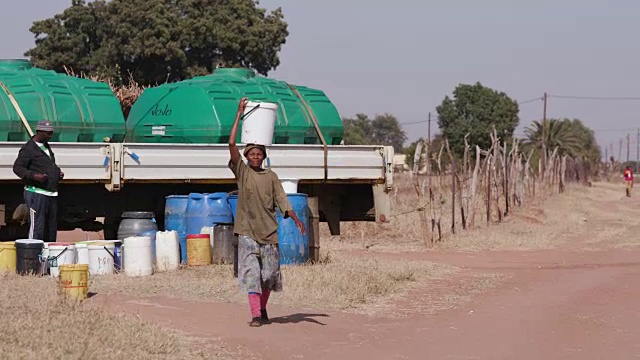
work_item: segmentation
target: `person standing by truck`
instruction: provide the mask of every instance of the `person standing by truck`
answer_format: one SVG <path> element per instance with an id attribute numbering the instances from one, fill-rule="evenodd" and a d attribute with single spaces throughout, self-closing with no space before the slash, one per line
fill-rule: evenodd
<path id="1" fill-rule="evenodd" d="M 277 205 L 284 217 L 293 219 L 300 232 L 304 234 L 306 229 L 293 210 L 277 175 L 271 170 L 261 168 L 266 155 L 266 146 L 258 144 L 246 144 L 243 154 L 248 161 L 248 165 L 243 161 L 236 143 L 238 126 L 247 105 L 247 99 L 243 97 L 239 103 L 235 120 L 230 133 L 229 142 L 230 159 L 229 166 L 236 178 L 238 189 L 238 200 L 234 228 L 234 232 L 238 237 L 238 278 L 242 290 L 248 293 L 248 297 L 252 319 L 249 324 L 253 328 L 269 323 L 266 307 L 271 291 L 282 291 L 282 279 L 280 269 L 280 256 L 278 242 L 276 212 L 275 206 Z"/>
<path id="2" fill-rule="evenodd" d="M 633 187 L 633 183 L 634 179 L 633 172 L 630 166 L 626 166 L 625 170 L 624 171 L 624 177 L 626 189 L 626 196 L 629 197 L 631 196 L 631 191 Z"/>
<path id="3" fill-rule="evenodd" d="M 21 147 L 13 166 L 14 173 L 24 181 L 24 199 L 29 211 L 30 228 L 29 233 L 29 238 L 52 242 L 56 242 L 57 226 L 57 207 L 58 183 L 65 175 L 56 164 L 55 155 L 49 144 L 53 134 L 54 129 L 50 121 L 42 120 L 37 123 L 35 135 Z"/>

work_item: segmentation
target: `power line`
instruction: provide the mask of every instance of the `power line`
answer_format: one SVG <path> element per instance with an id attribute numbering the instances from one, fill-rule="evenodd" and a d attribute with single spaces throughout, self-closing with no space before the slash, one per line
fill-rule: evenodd
<path id="1" fill-rule="evenodd" d="M 543 99 L 543 97 L 537 97 L 532 99 L 523 101 L 522 102 L 518 102 L 518 105 L 521 105 L 537 101 L 542 101 Z"/>
<path id="2" fill-rule="evenodd" d="M 418 124 L 427 123 L 430 121 L 428 120 L 419 120 L 421 121 L 408 122 L 404 123 L 400 123 L 400 125 L 413 125 Z"/>
<path id="3" fill-rule="evenodd" d="M 548 95 L 548 97 L 555 98 L 565 99 L 586 100 L 605 100 L 626 101 L 630 100 L 632 101 L 636 101 L 640 100 L 640 97 L 610 97 L 588 96 L 584 96 L 562 95 Z"/>
<path id="4" fill-rule="evenodd" d="M 432 122 L 436 120 L 432 118 L 431 120 L 428 119 L 415 121 L 411 122 L 400 122 L 400 125 L 408 125 L 425 124 L 431 121 Z"/>

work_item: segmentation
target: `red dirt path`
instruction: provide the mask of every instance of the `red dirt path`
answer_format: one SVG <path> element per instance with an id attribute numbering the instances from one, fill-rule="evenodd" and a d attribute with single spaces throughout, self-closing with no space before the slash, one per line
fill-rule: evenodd
<path id="1" fill-rule="evenodd" d="M 350 359 L 354 358 L 387 359 L 617 359 L 640 358 L 640 249 L 594 252 L 546 251 L 524 252 L 383 254 L 387 256 L 421 259 L 463 266 L 467 274 L 490 271 L 514 273 L 513 279 L 454 310 L 447 310 L 434 315 L 422 315 L 404 319 L 375 318 L 339 313 L 308 312 L 275 306 L 270 309 L 274 324 L 260 328 L 248 328 L 247 323 L 248 311 L 245 305 L 198 303 L 164 298 L 129 300 L 97 295 L 94 300 L 197 336 L 221 338 L 228 346 L 245 348 L 262 359 Z"/>

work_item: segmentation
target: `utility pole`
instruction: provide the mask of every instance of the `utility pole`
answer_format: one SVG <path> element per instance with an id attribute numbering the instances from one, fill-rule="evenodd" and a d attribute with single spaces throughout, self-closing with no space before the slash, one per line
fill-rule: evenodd
<path id="1" fill-rule="evenodd" d="M 614 155 L 614 144 L 612 141 L 609 145 L 609 149 L 610 149 L 609 153 L 612 158 Z M 609 158 L 607 161 L 611 162 Z"/>
<path id="2" fill-rule="evenodd" d="M 431 115 L 431 111 L 428 114 L 428 135 L 426 151 L 426 163 L 428 187 L 429 214 L 431 224 L 431 241 L 433 244 L 433 235 L 435 228 L 435 220 L 433 216 L 433 201 L 432 182 L 431 159 L 430 155 L 431 151 L 431 122 L 432 120 Z"/>
<path id="3" fill-rule="evenodd" d="M 431 137 L 431 112 L 429 112 L 428 115 L 428 142 L 430 145 Z"/>
<path id="4" fill-rule="evenodd" d="M 626 162 L 628 163 L 630 159 L 629 152 L 630 154 L 630 133 L 627 133 L 627 141 Z"/>
<path id="5" fill-rule="evenodd" d="M 636 158 L 635 171 L 637 174 L 638 170 L 638 163 L 640 160 L 640 129 L 637 130 L 636 150 Z"/>
<path id="6" fill-rule="evenodd" d="M 622 163 L 622 152 L 623 140 L 622 137 L 619 141 L 619 146 L 618 157 L 618 161 L 621 165 Z"/>
<path id="7" fill-rule="evenodd" d="M 542 134 L 542 174 L 544 174 L 546 169 L 547 152 L 546 145 L 547 118 L 547 99 L 548 97 L 546 91 L 543 96 L 543 111 Z"/>
<path id="8" fill-rule="evenodd" d="M 431 116 L 431 112 L 429 112 L 428 115 L 428 134 L 427 145 L 425 154 L 426 156 L 428 181 L 429 191 L 431 191 L 431 176 L 430 167 L 431 161 L 430 163 L 431 142 L 431 123 L 432 119 Z M 430 202 L 431 200 L 431 195 L 429 195 L 430 197 Z"/>

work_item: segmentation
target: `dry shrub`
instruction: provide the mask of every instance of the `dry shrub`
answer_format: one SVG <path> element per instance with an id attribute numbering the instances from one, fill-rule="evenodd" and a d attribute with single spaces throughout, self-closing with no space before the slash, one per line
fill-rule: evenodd
<path id="1" fill-rule="evenodd" d="M 405 291 L 415 282 L 429 278 L 443 276 L 453 272 L 455 268 L 450 266 L 417 261 L 409 261 L 370 259 L 361 257 L 329 256 L 325 255 L 322 262 L 312 265 L 282 266 L 282 273 L 284 284 L 284 292 L 273 294 L 271 302 L 289 306 L 321 309 L 360 310 L 364 307 Z M 166 296 L 199 301 L 218 301 L 242 303 L 246 302 L 246 295 L 240 291 L 231 266 L 225 265 L 208 266 L 184 269 L 179 271 L 159 273 L 149 277 L 131 278 L 120 275 L 104 277 L 95 277 L 91 289 L 98 292 L 118 294 L 134 297 Z"/>
<path id="2" fill-rule="evenodd" d="M 136 82 L 131 73 L 126 81 L 122 81 L 117 84 L 113 79 L 94 75 L 89 76 L 89 75 L 83 73 L 77 74 L 73 70 L 64 66 L 67 75 L 105 83 L 109 85 L 112 91 L 120 103 L 123 114 L 125 118 L 128 117 L 131 108 L 141 94 L 149 86 L 143 86 Z"/>
<path id="3" fill-rule="evenodd" d="M 0 276 L 3 288 L 0 294 L 0 324 L 3 334 L 0 340 L 0 359 L 118 359 L 196 359 L 219 358 L 225 355 L 206 351 L 195 351 L 191 342 L 185 337 L 150 324 L 136 318 L 113 314 L 85 303 L 70 301 L 59 295 L 56 282 L 48 277 L 20 276 L 12 274 Z"/>

